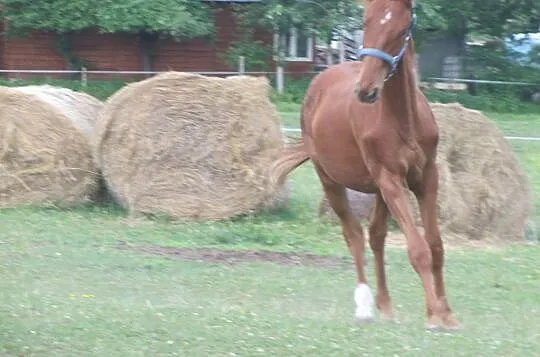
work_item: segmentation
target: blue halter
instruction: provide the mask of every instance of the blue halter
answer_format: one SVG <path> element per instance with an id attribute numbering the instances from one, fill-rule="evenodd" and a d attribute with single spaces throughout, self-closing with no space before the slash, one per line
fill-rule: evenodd
<path id="1" fill-rule="evenodd" d="M 408 47 L 409 42 L 412 37 L 412 30 L 416 22 L 416 15 L 413 7 L 411 10 L 411 20 L 408 27 L 407 26 L 406 33 L 404 43 L 399 52 L 395 57 L 385 52 L 375 48 L 361 48 L 358 52 L 358 59 L 361 60 L 365 57 L 368 56 L 374 57 L 381 60 L 389 65 L 390 69 L 385 79 L 385 81 L 389 79 L 396 72 L 398 64 L 402 59 Z"/>

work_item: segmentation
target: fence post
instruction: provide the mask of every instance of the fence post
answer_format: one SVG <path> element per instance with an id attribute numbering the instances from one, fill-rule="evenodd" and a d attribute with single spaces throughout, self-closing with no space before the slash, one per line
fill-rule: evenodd
<path id="1" fill-rule="evenodd" d="M 244 75 L 245 73 L 245 57 L 243 56 L 239 56 L 238 69 L 239 75 Z"/>
<path id="2" fill-rule="evenodd" d="M 338 41 L 339 47 L 339 63 L 344 63 L 345 61 L 345 51 L 344 36 L 341 36 L 339 42 Z"/>
<path id="3" fill-rule="evenodd" d="M 87 85 L 87 69 L 86 67 L 82 67 L 81 70 L 81 85 L 84 87 L 88 86 Z"/>
<path id="4" fill-rule="evenodd" d="M 277 66 L 276 77 L 276 87 L 277 91 L 279 94 L 283 94 L 284 90 L 284 67 L 280 65 Z"/>

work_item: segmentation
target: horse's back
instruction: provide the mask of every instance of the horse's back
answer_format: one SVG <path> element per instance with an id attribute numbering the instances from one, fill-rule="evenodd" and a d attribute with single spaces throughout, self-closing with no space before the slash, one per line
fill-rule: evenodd
<path id="1" fill-rule="evenodd" d="M 324 112 L 328 112 L 325 120 L 332 120 L 332 118 L 343 117 L 342 113 L 350 104 L 354 91 L 355 79 L 359 72 L 361 65 L 359 62 L 347 62 L 330 67 L 316 76 L 311 82 L 305 95 L 302 110 L 302 129 L 309 135 L 311 134 L 313 121 L 317 113 Z"/>

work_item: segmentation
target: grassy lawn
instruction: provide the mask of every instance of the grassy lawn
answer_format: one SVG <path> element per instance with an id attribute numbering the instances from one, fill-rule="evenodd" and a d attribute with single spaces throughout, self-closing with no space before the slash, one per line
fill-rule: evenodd
<path id="1" fill-rule="evenodd" d="M 354 271 L 347 265 L 333 267 L 301 266 L 295 267 L 259 262 L 230 265 L 193 262 L 117 249 L 116 245 L 203 246 L 226 249 L 253 249 L 290 250 L 347 256 L 338 228 L 320 223 L 312 218 L 312 200 L 305 185 L 295 181 L 291 210 L 252 219 L 241 219 L 234 223 L 173 225 L 166 222 L 128 219 L 123 211 L 112 207 L 83 208 L 66 211 L 51 209 L 22 209 L 1 211 L 0 249 L 0 356 L 11 356 L 354 356 L 532 356 L 540 352 L 540 320 L 533 317 L 539 312 L 540 290 L 539 245 L 523 246 L 485 251 L 474 249 L 450 249 L 447 255 L 447 280 L 449 296 L 457 315 L 465 326 L 465 331 L 453 334 L 434 334 L 423 331 L 423 299 L 420 285 L 402 249 L 390 247 L 388 255 L 389 282 L 400 324 L 357 325 L 352 319 L 353 305 Z M 295 179 L 300 180 L 307 172 L 297 172 Z M 367 271 L 371 282 L 373 272 L 370 265 Z"/>
<path id="2" fill-rule="evenodd" d="M 290 205 L 280 211 L 218 223 L 173 223 L 159 219 L 129 218 L 125 211 L 113 205 L 84 207 L 67 210 L 51 208 L 0 209 L 0 357 L 143 356 L 373 356 L 504 357 L 540 355 L 540 267 L 538 263 L 540 245 L 534 244 L 488 249 L 453 247 L 447 251 L 446 266 L 448 295 L 457 317 L 464 325 L 464 331 L 451 334 L 424 332 L 424 300 L 419 280 L 409 265 L 406 253 L 402 248 L 388 247 L 387 267 L 389 285 L 400 324 L 358 325 L 353 319 L 354 308 L 353 295 L 355 277 L 350 257 L 338 226 L 323 222 L 315 216 L 322 195 L 320 185 L 309 163 L 292 173 Z M 286 265 L 275 262 L 252 261 L 229 264 L 212 261 L 191 261 L 172 255 L 150 255 L 130 248 L 143 246 L 178 248 L 207 248 L 238 251 L 247 250 L 306 253 L 332 257 L 341 264 L 332 265 Z M 531 178 L 536 202 L 540 201 L 540 142 L 510 142 Z M 539 136 L 540 121 L 535 115 L 489 115 L 507 135 Z M 298 127 L 298 105 L 278 103 L 285 127 Z M 368 278 L 374 284 L 371 254 L 368 250 Z M 538 203 L 532 219 L 540 225 Z"/>
<path id="3" fill-rule="evenodd" d="M 197 223 L 175 224 L 160 220 L 130 219 L 123 210 L 113 206 L 86 207 L 70 210 L 27 208 L 0 211 L 0 302 L 0 356 L 303 356 L 532 356 L 540 353 L 540 320 L 533 318 L 539 312 L 540 290 L 539 244 L 490 249 L 454 248 L 447 252 L 447 282 L 450 301 L 466 330 L 452 334 L 434 334 L 423 331 L 423 297 L 419 282 L 402 248 L 389 248 L 387 266 L 391 291 L 400 323 L 393 325 L 382 324 L 358 325 L 352 318 L 354 310 L 352 295 L 355 276 L 338 227 L 314 218 L 321 188 L 308 164 L 293 173 L 291 205 L 283 211 L 214 224 Z M 190 261 L 164 256 L 152 256 L 116 247 L 120 246 L 210 247 L 215 249 L 291 251 L 343 257 L 341 266 L 286 266 L 274 263 L 251 262 L 234 265 Z M 370 281 L 374 281 L 371 263 L 367 270 Z"/>

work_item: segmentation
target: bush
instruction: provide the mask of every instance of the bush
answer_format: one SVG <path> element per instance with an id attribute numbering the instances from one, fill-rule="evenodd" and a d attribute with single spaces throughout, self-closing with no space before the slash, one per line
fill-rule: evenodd
<path id="1" fill-rule="evenodd" d="M 103 80 L 89 80 L 86 87 L 82 85 L 81 81 L 77 80 L 43 78 L 37 78 L 35 79 L 0 79 L 0 85 L 9 87 L 33 85 L 42 85 L 47 84 L 71 89 L 75 91 L 85 92 L 103 101 L 125 85 L 126 83 L 132 81 L 112 80 L 107 81 Z"/>
<path id="2" fill-rule="evenodd" d="M 520 95 L 513 87 L 509 88 L 502 85 L 477 85 L 478 89 L 478 95 L 474 96 L 465 91 L 453 91 L 430 89 L 423 91 L 429 101 L 435 102 L 448 103 L 457 102 L 468 108 L 484 111 L 488 111 L 512 113 L 540 113 L 540 104 L 521 100 Z M 280 95 L 273 90 L 272 97 L 273 102 L 301 104 L 312 77 L 297 79 L 287 78 L 285 84 L 285 92 Z"/>
<path id="3" fill-rule="evenodd" d="M 424 91 L 429 101 L 445 103 L 458 102 L 468 108 L 484 111 L 519 113 L 540 113 L 540 104 L 522 100 L 519 93 L 513 88 L 501 85 L 478 85 L 478 96 L 473 96 L 464 91 L 447 91 L 431 89 Z M 48 84 L 67 88 L 77 91 L 82 91 L 92 95 L 101 100 L 105 100 L 114 93 L 128 83 L 137 80 L 132 78 L 124 80 L 115 79 L 111 80 L 89 80 L 85 88 L 79 80 L 42 78 L 38 79 L 0 79 L 0 86 L 17 86 L 41 84 Z M 307 75 L 301 78 L 286 77 L 285 82 L 285 92 L 280 95 L 273 89 L 270 95 L 272 101 L 278 105 L 280 111 L 297 111 L 299 105 L 303 102 L 305 93 L 314 75 Z M 275 89 L 275 77 L 270 77 L 272 84 Z"/>
<path id="4" fill-rule="evenodd" d="M 423 91 L 430 102 L 450 103 L 457 102 L 468 108 L 490 112 L 513 113 L 540 113 L 540 104 L 521 101 L 515 92 L 508 90 L 498 90 L 500 91 L 482 89 L 476 96 L 471 96 L 468 92 L 462 91 L 447 91 L 432 89 Z"/>

